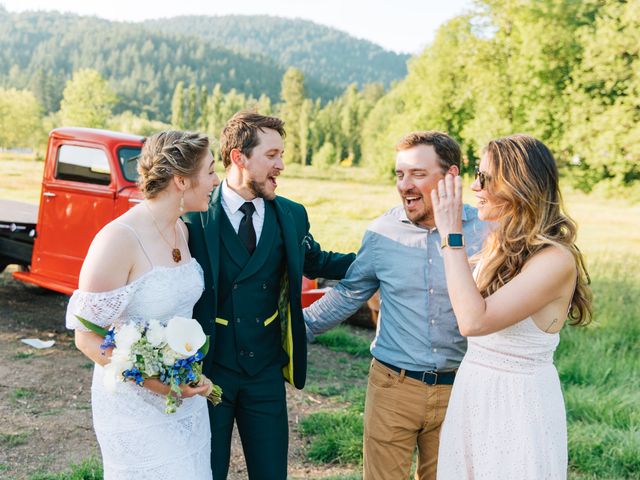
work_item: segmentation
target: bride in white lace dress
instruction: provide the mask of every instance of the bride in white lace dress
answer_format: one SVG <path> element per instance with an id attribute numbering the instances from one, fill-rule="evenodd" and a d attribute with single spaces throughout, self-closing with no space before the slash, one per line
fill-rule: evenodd
<path id="1" fill-rule="evenodd" d="M 94 426 L 102 454 L 105 479 L 210 479 L 210 427 L 206 402 L 207 384 L 194 387 L 182 386 L 183 403 L 174 414 L 166 414 L 164 397 L 170 388 L 156 379 L 147 379 L 141 387 L 132 382 L 118 382 L 116 392 L 110 393 L 103 384 L 103 366 L 109 362 L 110 349 L 102 353 L 100 347 L 102 339 L 82 326 L 74 316 L 80 316 L 104 327 L 134 321 L 144 324 L 155 318 L 164 325 L 173 316 L 191 317 L 193 308 L 204 288 L 201 266 L 189 255 L 186 227 L 179 218 L 184 211 L 206 211 L 210 194 L 219 181 L 213 170 L 213 159 L 206 136 L 187 132 L 167 131 L 152 136 L 145 142 L 138 165 L 140 188 L 147 199 L 104 227 L 92 242 L 80 274 L 79 289 L 72 295 L 67 312 L 67 327 L 75 330 L 76 346 L 95 363 L 91 394 Z"/>
<path id="2" fill-rule="evenodd" d="M 484 245 L 474 279 L 458 234 L 461 230 L 462 188 L 460 178 L 446 177 L 432 193 L 436 226 L 444 240 L 443 251 L 448 290 L 461 333 L 469 337 L 468 350 L 457 373 L 441 432 L 437 476 L 438 480 L 554 480 L 565 479 L 567 474 L 567 440 L 565 410 L 558 374 L 553 364 L 553 355 L 568 311 L 571 325 L 585 325 L 591 317 L 591 296 L 582 256 L 575 245 L 576 224 L 563 213 L 555 160 L 543 143 L 528 135 L 514 135 L 489 142 L 485 149 L 472 188 L 477 197 L 479 219 L 494 222 L 494 229 Z"/>

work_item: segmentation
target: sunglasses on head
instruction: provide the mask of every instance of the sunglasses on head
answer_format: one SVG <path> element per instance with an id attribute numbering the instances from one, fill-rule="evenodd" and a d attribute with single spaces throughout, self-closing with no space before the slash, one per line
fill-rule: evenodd
<path id="1" fill-rule="evenodd" d="M 485 188 L 487 182 L 490 178 L 488 175 L 481 171 L 480 172 L 480 167 L 476 166 L 475 171 L 475 178 L 479 180 L 480 185 L 481 189 Z"/>

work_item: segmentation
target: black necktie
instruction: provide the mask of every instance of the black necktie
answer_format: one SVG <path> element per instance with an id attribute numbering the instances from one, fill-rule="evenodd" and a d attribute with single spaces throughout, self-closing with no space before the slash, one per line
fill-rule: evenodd
<path id="1" fill-rule="evenodd" d="M 244 213 L 244 215 L 239 225 L 238 235 L 250 254 L 253 254 L 256 247 L 256 234 L 253 223 L 252 216 L 255 211 L 255 207 L 252 202 L 246 202 L 238 209 Z"/>

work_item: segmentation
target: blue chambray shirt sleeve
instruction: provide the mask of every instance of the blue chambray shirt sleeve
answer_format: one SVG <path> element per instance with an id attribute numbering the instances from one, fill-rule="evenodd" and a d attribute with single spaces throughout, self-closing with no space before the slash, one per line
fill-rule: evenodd
<path id="1" fill-rule="evenodd" d="M 367 230 L 364 237 L 362 244 L 354 262 L 350 266 L 345 277 L 338 284 L 310 306 L 303 310 L 304 319 L 307 331 L 307 338 L 310 343 L 315 340 L 315 336 L 332 328 L 344 321 L 356 312 L 364 302 L 368 300 L 376 291 L 379 287 L 379 281 L 375 272 L 375 234 Z"/>

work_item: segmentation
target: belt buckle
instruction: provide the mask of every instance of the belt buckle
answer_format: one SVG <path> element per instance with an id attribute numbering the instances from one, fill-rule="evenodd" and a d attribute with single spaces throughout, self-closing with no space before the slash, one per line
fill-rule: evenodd
<path id="1" fill-rule="evenodd" d="M 421 381 L 426 384 L 429 385 L 436 385 L 438 380 L 438 373 L 434 371 L 423 371 Z M 432 375 L 434 376 L 433 383 L 429 382 L 425 377 L 426 374 Z"/>

